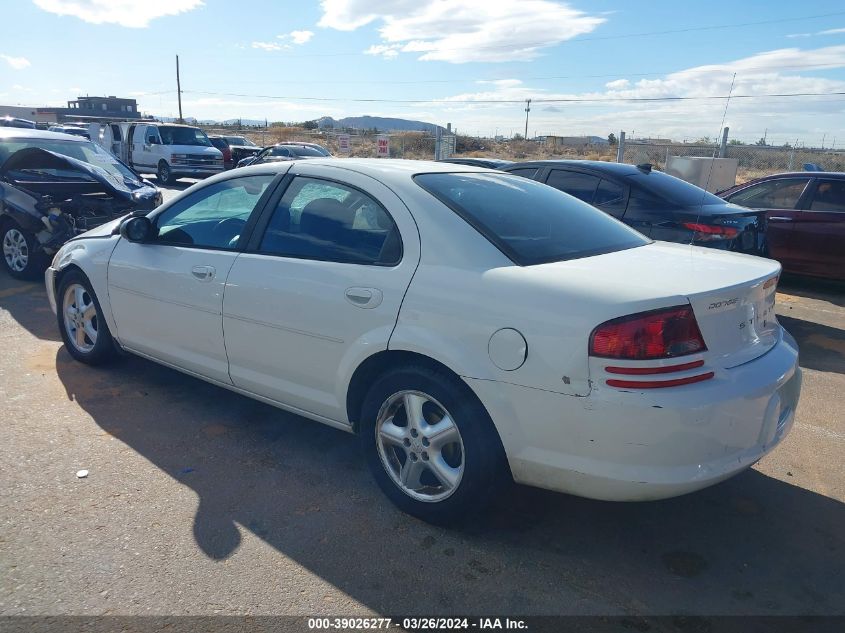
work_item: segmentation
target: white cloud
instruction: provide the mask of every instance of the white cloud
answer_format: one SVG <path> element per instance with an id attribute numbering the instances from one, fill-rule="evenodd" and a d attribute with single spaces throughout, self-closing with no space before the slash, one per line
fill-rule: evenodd
<path id="1" fill-rule="evenodd" d="M 799 33 L 789 34 L 785 36 L 788 38 L 802 38 L 811 37 L 815 35 L 832 35 L 841 34 L 845 33 L 845 28 L 834 28 L 820 31 L 813 33 L 806 32 L 804 33 Z"/>
<path id="2" fill-rule="evenodd" d="M 7 62 L 9 66 L 16 70 L 21 70 L 26 68 L 31 65 L 30 61 L 24 57 L 19 57 L 11 56 L 4 54 L 0 54 L 0 58 Z"/>
<path id="3" fill-rule="evenodd" d="M 602 17 L 590 16 L 563 3 L 546 0 L 522 0 L 515 2 L 479 0 L 321 0 L 323 13 L 318 26 L 344 31 L 351 31 L 377 21 L 382 44 L 371 46 L 365 53 L 393 57 L 400 53 L 422 53 L 418 59 L 426 61 L 445 61 L 450 63 L 527 61 L 538 57 L 542 49 L 591 31 L 607 20 Z"/>
<path id="4" fill-rule="evenodd" d="M 833 29 L 829 29 L 821 31 L 817 34 L 824 35 L 828 35 L 845 33 L 845 28 L 837 28 Z"/>
<path id="5" fill-rule="evenodd" d="M 291 31 L 289 35 L 294 44 L 300 45 L 306 43 L 311 40 L 314 35 L 313 31 L 303 30 L 294 30 L 296 31 Z"/>
<path id="6" fill-rule="evenodd" d="M 680 139 L 717 135 L 725 105 L 724 99 L 653 102 L 619 101 L 601 102 L 600 99 L 680 97 L 703 97 L 728 94 L 735 72 L 736 79 L 732 95 L 845 92 L 845 81 L 800 73 L 820 69 L 845 68 L 845 45 L 806 50 L 792 48 L 765 52 L 722 64 L 694 67 L 656 78 L 630 80 L 622 78 L 607 83 L 604 90 L 566 93 L 531 86 L 517 79 L 480 82 L 490 84 L 489 89 L 452 95 L 436 106 L 440 111 L 438 117 L 474 129 L 513 128 L 518 131 L 524 124 L 523 99 L 533 99 L 530 129 L 540 133 L 577 134 L 601 134 L 622 129 L 642 134 Z M 726 122 L 734 136 L 762 136 L 763 128 L 792 142 L 797 138 L 820 139 L 823 132 L 842 131 L 843 97 L 820 97 L 735 99 L 730 102 Z M 515 101 L 515 103 L 487 104 L 472 101 Z M 542 100 L 560 100 L 551 103 Z"/>
<path id="7" fill-rule="evenodd" d="M 261 49 L 267 51 L 276 51 L 291 48 L 287 45 L 281 44 L 274 42 L 265 42 L 255 41 L 250 45 L 255 49 Z"/>
<path id="8" fill-rule="evenodd" d="M 36 5 L 45 11 L 62 16 L 67 15 L 76 17 L 86 22 L 97 24 L 115 24 L 132 28 L 146 28 L 152 20 L 160 17 L 175 15 L 192 10 L 204 4 L 203 0 L 32 0 Z"/>

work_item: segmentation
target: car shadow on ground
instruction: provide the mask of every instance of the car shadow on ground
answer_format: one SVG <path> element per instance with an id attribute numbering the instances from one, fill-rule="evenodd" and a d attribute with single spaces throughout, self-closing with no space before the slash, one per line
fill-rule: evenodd
<path id="1" fill-rule="evenodd" d="M 821 279 L 784 274 L 778 285 L 778 291 L 806 298 L 826 301 L 836 306 L 845 307 L 845 281 L 840 281 Z"/>
<path id="2" fill-rule="evenodd" d="M 106 431 L 198 495 L 198 510 L 186 526 L 205 555 L 218 561 L 236 555 L 241 539 L 238 526 L 247 529 L 286 556 L 376 612 L 417 614 L 466 613 L 553 614 L 557 613 L 820 614 L 841 613 L 845 602 L 843 587 L 845 504 L 752 470 L 718 486 L 677 499 L 644 503 L 598 502 L 516 486 L 503 490 L 493 509 L 455 529 L 428 526 L 395 510 L 377 489 L 362 461 L 355 437 L 303 419 L 138 358 L 124 358 L 110 368 L 93 368 L 75 363 L 62 347 L 56 355 L 56 370 L 67 393 Z"/>
<path id="3" fill-rule="evenodd" d="M 23 281 L 12 278 L 3 271 L 0 271 L 0 310 L 6 310 L 12 318 L 34 336 L 42 340 L 59 341 L 60 337 L 56 319 L 49 306 L 43 281 Z"/>
<path id="4" fill-rule="evenodd" d="M 800 352 L 799 362 L 802 367 L 827 372 L 845 373 L 845 330 L 784 315 L 778 315 L 778 321 L 797 341 Z"/>

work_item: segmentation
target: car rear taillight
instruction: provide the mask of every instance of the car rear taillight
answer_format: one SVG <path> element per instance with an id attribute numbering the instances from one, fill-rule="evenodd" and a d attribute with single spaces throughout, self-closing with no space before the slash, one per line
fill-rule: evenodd
<path id="1" fill-rule="evenodd" d="M 691 306 L 677 306 L 671 308 L 641 313 L 610 320 L 598 326 L 591 334 L 589 348 L 590 356 L 628 360 L 650 360 L 676 357 L 707 350 Z"/>
<path id="2" fill-rule="evenodd" d="M 693 241 L 713 241 L 731 239 L 735 238 L 739 233 L 739 229 L 732 227 L 728 227 L 717 225 L 713 225 L 698 223 L 683 223 L 683 226 L 694 233 L 693 237 Z"/>
<path id="3" fill-rule="evenodd" d="M 230 161 L 232 160 L 232 156 L 231 149 L 229 148 L 224 148 L 222 151 L 224 161 Z"/>

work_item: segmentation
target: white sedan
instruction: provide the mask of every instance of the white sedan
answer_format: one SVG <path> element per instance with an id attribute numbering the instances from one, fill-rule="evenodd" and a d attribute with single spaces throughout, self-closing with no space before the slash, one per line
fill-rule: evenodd
<path id="1" fill-rule="evenodd" d="M 105 225 L 65 244 L 46 273 L 48 295 L 68 352 L 83 363 L 100 363 L 121 349 L 359 436 L 367 459 L 380 488 L 403 510 L 432 522 L 447 522 L 478 509 L 510 481 L 606 500 L 650 500 L 682 494 L 719 482 L 751 466 L 784 439 L 792 425 L 800 391 L 797 345 L 775 320 L 774 305 L 779 264 L 765 259 L 652 241 L 600 211 L 553 188 L 509 174 L 452 164 L 393 160 L 319 159 L 251 167 L 211 177 L 150 213 Z"/>

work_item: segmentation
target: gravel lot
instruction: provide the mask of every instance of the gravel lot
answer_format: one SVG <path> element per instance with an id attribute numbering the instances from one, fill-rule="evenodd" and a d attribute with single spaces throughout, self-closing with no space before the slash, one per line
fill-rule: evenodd
<path id="1" fill-rule="evenodd" d="M 72 361 L 62 346 L 41 284 L 17 282 L 4 274 L 0 276 L 0 393 L 5 411 L 0 453 L 3 475 L 0 512 L 0 614 L 302 614 L 654 614 L 845 614 L 845 288 L 786 279 L 778 299 L 779 318 L 800 342 L 806 380 L 794 430 L 780 448 L 746 473 L 705 491 L 668 501 L 632 504 L 597 502 L 520 487 L 504 490 L 494 512 L 457 531 L 431 527 L 397 512 L 376 488 L 365 469 L 353 437 L 130 356 L 106 368 L 90 368 Z M 90 470 L 87 479 L 76 478 L 78 469 Z"/>

